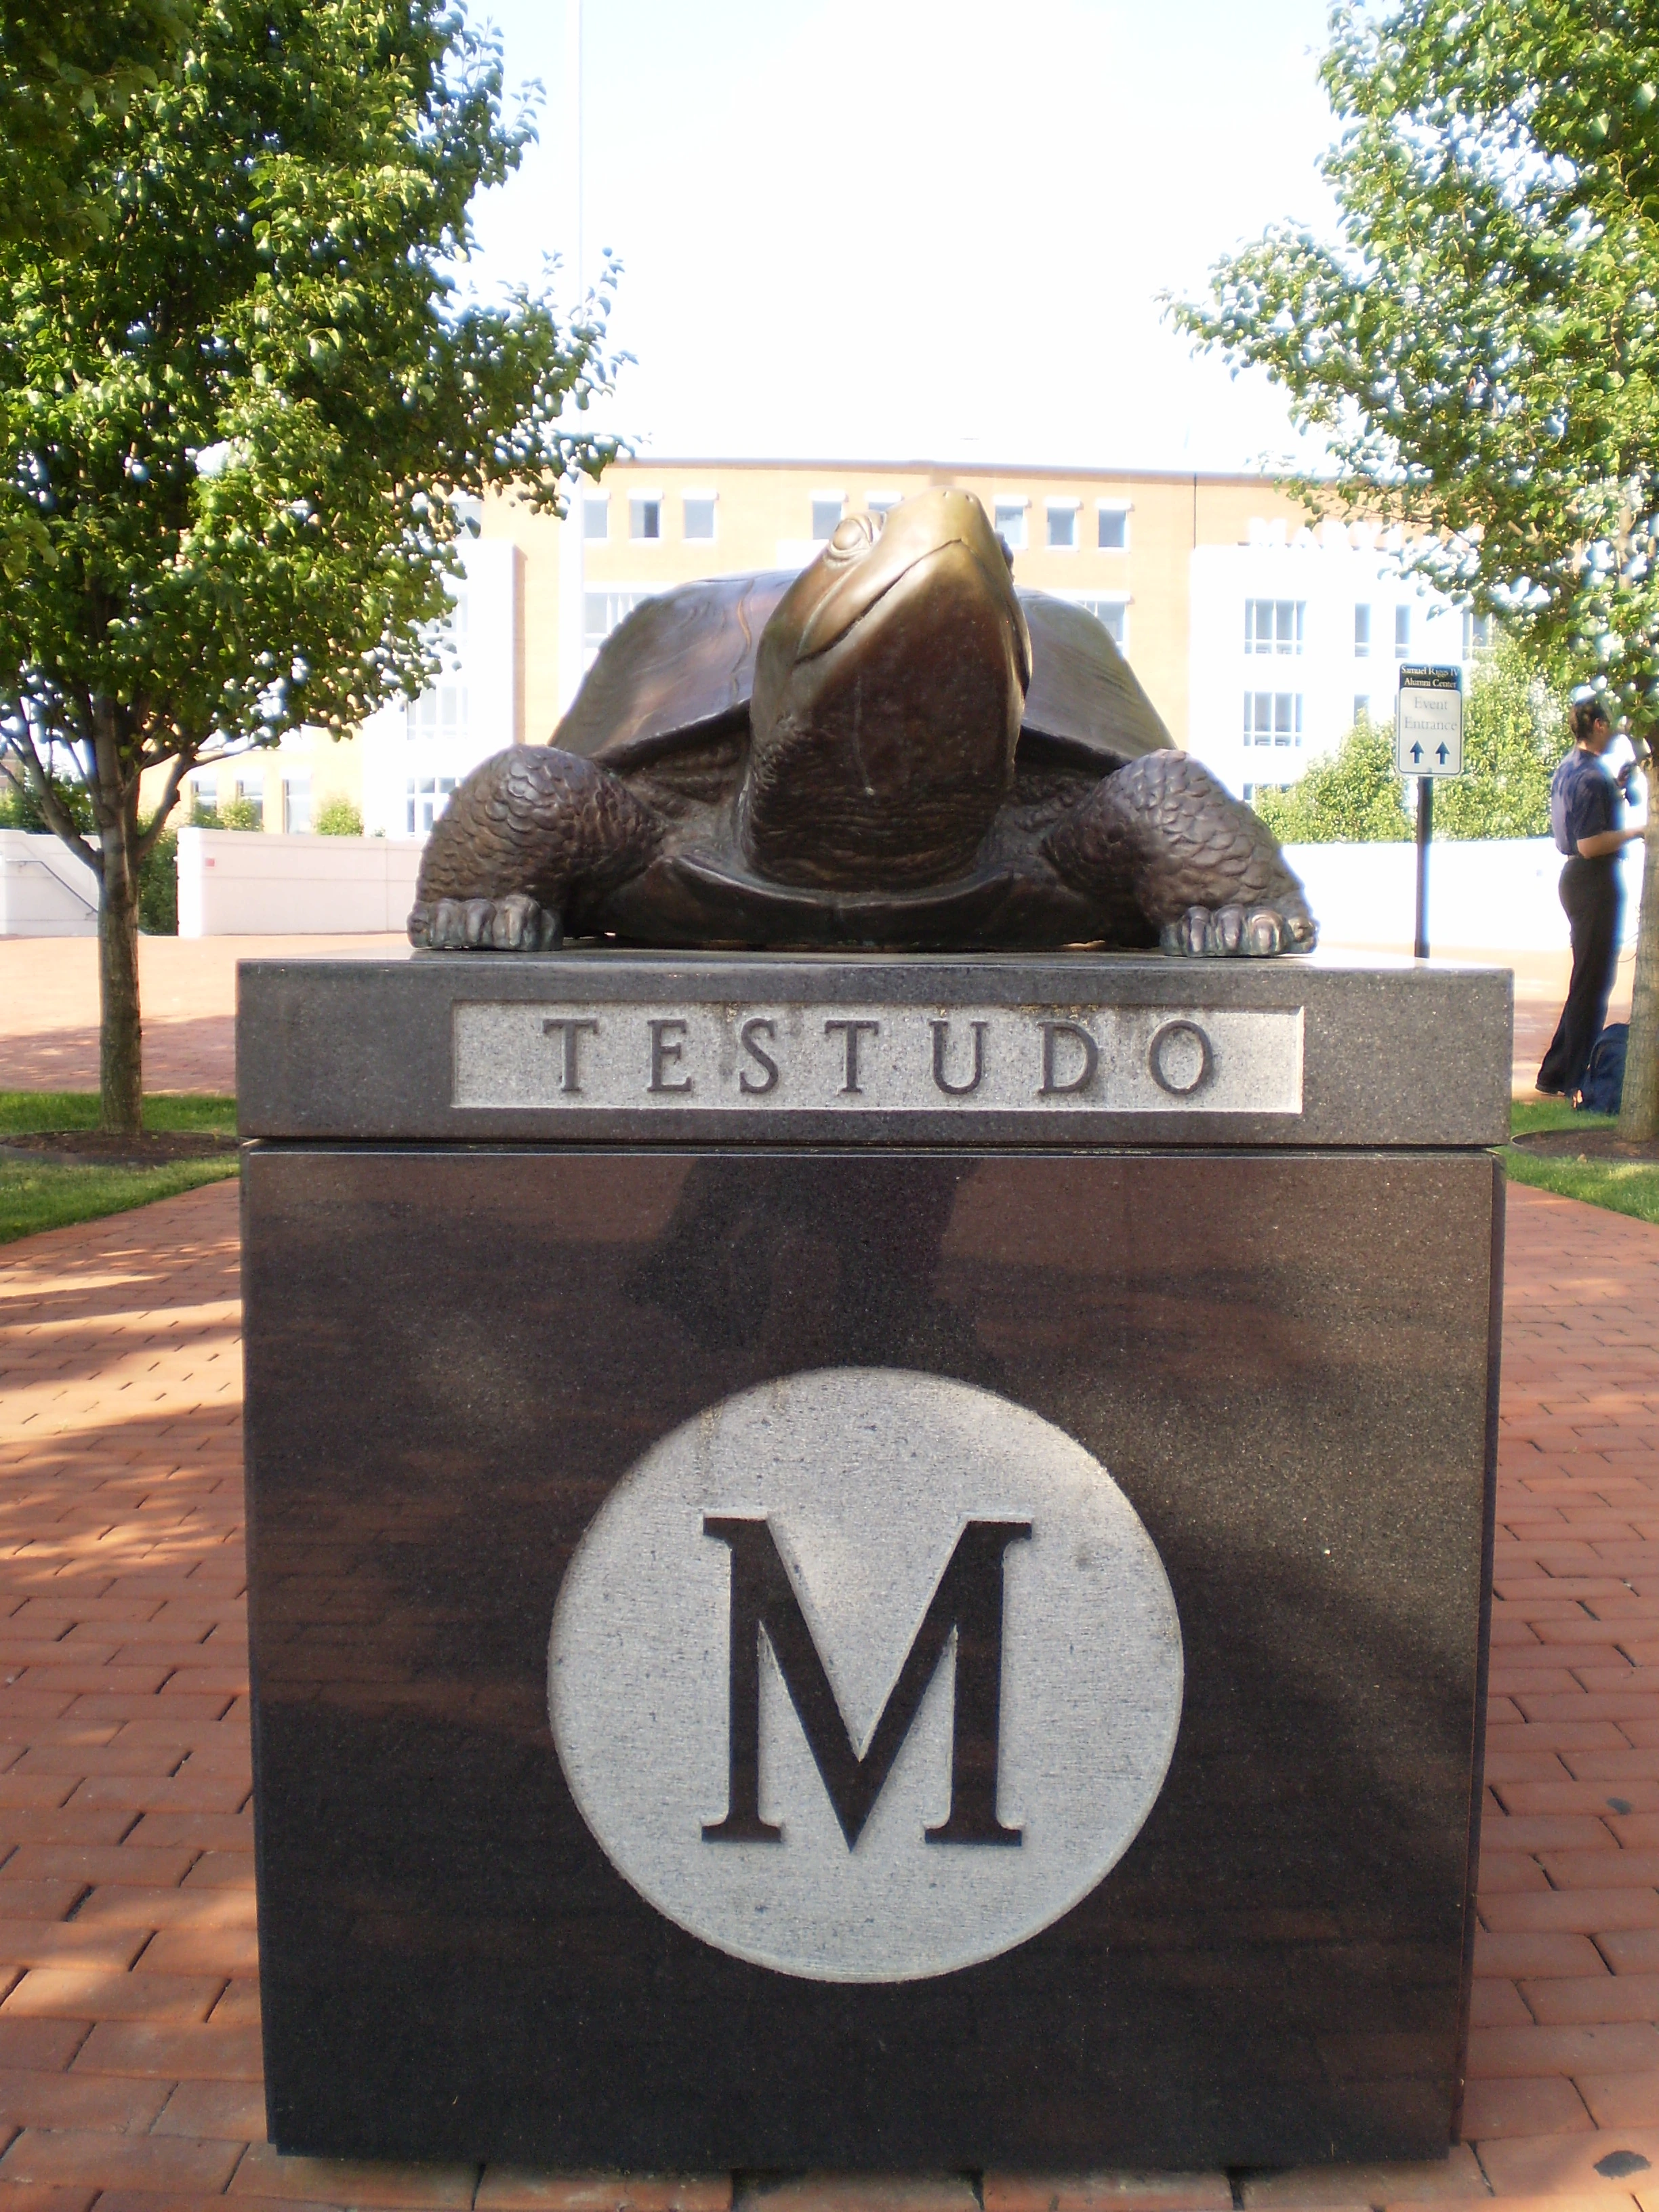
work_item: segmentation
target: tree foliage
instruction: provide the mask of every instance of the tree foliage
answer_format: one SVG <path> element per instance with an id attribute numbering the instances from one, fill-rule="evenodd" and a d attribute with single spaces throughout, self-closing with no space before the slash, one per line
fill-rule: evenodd
<path id="1" fill-rule="evenodd" d="M 1565 700 L 1515 640 L 1504 638 L 1476 666 L 1465 702 L 1463 775 L 1440 780 L 1435 795 L 1433 835 L 1449 840 L 1537 837 L 1549 835 L 1549 786 L 1555 768 L 1570 744 Z M 1284 792 L 1261 791 L 1253 804 L 1280 842 L 1400 841 L 1413 836 L 1407 781 L 1395 772 L 1393 732 L 1365 718 L 1358 722 L 1333 754 L 1311 763 L 1300 781 Z"/>
<path id="2" fill-rule="evenodd" d="M 1176 320 L 1236 362 L 1262 366 L 1287 390 L 1297 420 L 1323 436 L 1340 466 L 1336 481 L 1308 487 L 1310 495 L 1422 527 L 1407 562 L 1549 649 L 1571 678 L 1604 686 L 1641 729 L 1659 721 L 1659 18 L 1626 0 L 1351 0 L 1337 9 L 1322 77 L 1346 131 L 1323 165 L 1340 210 L 1342 238 L 1334 245 L 1287 223 L 1216 269 L 1212 303 L 1176 307 Z"/>
<path id="3" fill-rule="evenodd" d="M 0 235 L 71 246 L 108 228 L 112 207 L 91 184 L 85 120 L 102 110 L 117 113 L 173 70 L 185 40 L 192 13 L 191 0 L 0 0 Z"/>
<path id="4" fill-rule="evenodd" d="M 1402 780 L 1395 774 L 1392 736 L 1365 716 L 1356 724 L 1333 754 L 1312 760 L 1297 783 L 1283 791 L 1259 790 L 1253 802 L 1255 810 L 1282 843 L 1401 841 L 1411 836 Z"/>
<path id="5" fill-rule="evenodd" d="M 1216 269 L 1211 301 L 1175 308 L 1177 321 L 1237 364 L 1262 366 L 1286 389 L 1297 422 L 1328 441 L 1339 476 L 1309 493 L 1417 527 L 1407 561 L 1443 587 L 1503 617 L 1536 655 L 1607 695 L 1641 739 L 1659 730 L 1659 15 L 1634 0 L 1339 0 L 1322 74 L 1344 131 L 1323 166 L 1338 204 L 1341 235 L 1333 243 L 1286 223 Z M 1659 840 L 1651 836 L 1632 1031 L 1626 1127 L 1630 1134 L 1659 1129 Z"/>
<path id="6" fill-rule="evenodd" d="M 569 422 L 612 373 L 603 350 L 608 282 L 565 324 L 547 294 L 520 289 L 498 306 L 460 301 L 452 270 L 470 248 L 469 203 L 517 165 L 532 130 L 503 113 L 499 46 L 467 32 L 441 0 L 202 0 L 174 75 L 73 111 L 81 172 L 111 220 L 71 252 L 52 241 L 0 236 L 0 552 L 13 566 L 0 602 L 0 709 L 51 824 L 100 872 L 105 905 L 105 1111 L 123 1123 L 137 1111 L 137 967 L 120 949 L 147 842 L 161 836 L 185 772 L 310 724 L 343 733 L 391 698 L 417 694 L 437 667 L 431 645 L 471 499 L 509 483 L 539 510 L 561 511 L 560 482 L 574 471 L 596 475 L 617 445 Z M 54 803 L 47 770 L 70 764 L 93 801 L 93 836 Z M 160 808 L 139 831 L 139 779 L 165 769 Z"/>
<path id="7" fill-rule="evenodd" d="M 1516 640 L 1502 636 L 1494 650 L 1475 666 L 1465 703 L 1462 776 L 1441 779 L 1434 796 L 1434 836 L 1453 840 L 1541 837 L 1550 834 L 1549 787 L 1555 768 L 1571 744 L 1565 698 Z"/>

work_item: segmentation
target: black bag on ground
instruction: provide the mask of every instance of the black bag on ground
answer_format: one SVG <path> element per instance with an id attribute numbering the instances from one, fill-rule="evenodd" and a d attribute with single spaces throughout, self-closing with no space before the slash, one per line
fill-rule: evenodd
<path id="1" fill-rule="evenodd" d="M 1580 1103 L 1583 1110 L 1601 1114 L 1615 1114 L 1620 1112 L 1629 1032 L 1628 1024 L 1620 1023 L 1606 1025 L 1596 1038 L 1590 1053 L 1581 1090 Z"/>

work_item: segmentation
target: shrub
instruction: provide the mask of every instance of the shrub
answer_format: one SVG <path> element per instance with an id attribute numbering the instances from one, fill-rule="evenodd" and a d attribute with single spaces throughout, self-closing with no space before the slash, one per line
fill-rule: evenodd
<path id="1" fill-rule="evenodd" d="M 140 868 L 139 927 L 145 934 L 178 935 L 177 830 L 170 828 L 164 832 Z"/>
<path id="2" fill-rule="evenodd" d="M 1298 782 L 1285 791 L 1259 790 L 1252 805 L 1280 843 L 1405 841 L 1412 833 L 1406 811 L 1404 785 L 1394 769 L 1392 733 L 1363 717 L 1332 755 L 1313 760 Z"/>
<path id="3" fill-rule="evenodd" d="M 356 803 L 343 793 L 335 793 L 322 799 L 314 814 L 313 826 L 316 834 L 334 836 L 362 836 L 363 832 L 362 815 Z"/>

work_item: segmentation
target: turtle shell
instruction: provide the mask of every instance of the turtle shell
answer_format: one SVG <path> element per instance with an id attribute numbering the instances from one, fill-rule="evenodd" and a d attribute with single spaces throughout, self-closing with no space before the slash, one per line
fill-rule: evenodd
<path id="1" fill-rule="evenodd" d="M 690 582 L 641 601 L 606 640 L 551 743 L 620 773 L 726 734 L 746 718 L 759 638 L 774 609 L 796 577 L 788 571 Z M 1030 631 L 1033 671 L 1022 721 L 1021 750 L 1064 756 L 1100 774 L 1173 743 L 1168 731 L 1103 624 L 1084 607 L 1040 592 L 1018 592 Z"/>

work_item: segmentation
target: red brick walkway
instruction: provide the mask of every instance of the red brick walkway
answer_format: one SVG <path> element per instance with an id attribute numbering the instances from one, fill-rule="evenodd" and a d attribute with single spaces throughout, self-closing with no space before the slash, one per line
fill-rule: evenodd
<path id="1" fill-rule="evenodd" d="M 730 2183 L 622 2185 L 462 2168 L 346 2167 L 275 2157 L 263 2142 L 251 1852 L 240 1486 L 240 1379 L 234 1192 L 219 1185 L 110 1221 L 26 1241 L 0 1255 L 0 2212 L 194 2212 L 228 2196 L 270 2206 L 721 2207 Z M 988 2174 L 979 2194 L 987 2212 L 1337 2205 L 1569 2199 L 1659 2212 L 1659 1229 L 1525 1189 L 1511 1190 L 1493 1708 L 1468 2142 L 1443 2166 L 1031 2183 Z M 742 2185 L 742 2202 L 787 2211 L 974 2212 L 966 2179 L 934 2182 Z"/>

